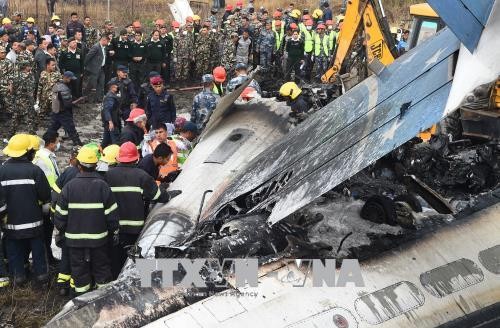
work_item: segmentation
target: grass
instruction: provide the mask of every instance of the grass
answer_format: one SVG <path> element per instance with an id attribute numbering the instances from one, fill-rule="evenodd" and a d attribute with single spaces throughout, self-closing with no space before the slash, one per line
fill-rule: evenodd
<path id="1" fill-rule="evenodd" d="M 116 27 L 120 28 L 138 18 L 144 25 L 151 27 L 153 26 L 152 22 L 157 18 L 163 18 L 169 21 L 171 17 L 168 5 L 169 0 L 110 0 L 110 18 Z M 100 26 L 107 17 L 107 0 L 86 0 L 86 6 L 78 6 L 76 0 L 59 0 L 56 6 L 56 12 L 61 18 L 63 22 L 68 22 L 71 12 L 77 12 L 83 17 L 84 13 L 93 18 L 95 26 Z M 50 20 L 47 11 L 45 1 L 41 0 L 30 1 L 24 0 L 9 0 L 10 12 L 19 11 L 23 13 L 25 18 L 33 16 L 37 19 L 37 23 L 44 31 Z M 409 5 L 426 1 L 424 0 L 382 0 L 390 23 L 398 26 L 401 22 L 409 19 Z M 318 7 L 319 0 L 300 0 L 296 1 L 292 0 L 254 0 L 254 5 L 256 9 L 263 6 L 269 10 L 271 15 L 276 8 L 286 8 L 290 2 L 294 2 L 297 9 L 309 8 L 310 12 Z M 201 0 L 198 2 L 190 2 L 194 12 L 203 17 L 207 17 L 212 0 Z M 331 0 L 332 8 L 336 15 L 339 11 L 342 0 Z M 236 0 L 230 0 L 226 2 L 235 5 Z M 38 13 L 36 9 L 36 3 L 38 3 Z M 249 0 L 244 0 L 245 4 Z"/>

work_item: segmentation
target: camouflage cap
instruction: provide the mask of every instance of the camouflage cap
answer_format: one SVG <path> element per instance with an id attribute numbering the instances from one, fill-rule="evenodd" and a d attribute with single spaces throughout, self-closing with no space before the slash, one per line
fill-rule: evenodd
<path id="1" fill-rule="evenodd" d="M 31 65 L 29 61 L 25 60 L 20 60 L 22 61 L 18 61 L 16 62 L 19 67 L 20 68 L 24 68 Z"/>
<path id="2" fill-rule="evenodd" d="M 106 25 L 113 25 L 112 21 L 110 20 L 105 20 L 104 23 Z"/>

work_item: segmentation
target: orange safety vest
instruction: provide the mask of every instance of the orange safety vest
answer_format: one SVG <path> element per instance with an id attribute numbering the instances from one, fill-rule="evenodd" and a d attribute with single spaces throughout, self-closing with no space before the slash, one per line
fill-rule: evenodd
<path id="1" fill-rule="evenodd" d="M 170 147 L 173 153 L 170 158 L 169 162 L 165 165 L 161 166 L 159 169 L 159 174 L 162 178 L 166 176 L 171 172 L 177 171 L 179 169 L 178 160 L 178 152 L 176 144 L 174 140 L 167 140 L 167 143 Z"/>

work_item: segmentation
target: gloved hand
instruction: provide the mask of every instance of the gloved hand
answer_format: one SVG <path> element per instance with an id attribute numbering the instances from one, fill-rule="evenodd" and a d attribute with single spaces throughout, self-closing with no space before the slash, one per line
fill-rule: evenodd
<path id="1" fill-rule="evenodd" d="M 112 242 L 113 246 L 118 246 L 119 244 L 119 230 L 114 230 L 116 231 L 112 232 Z"/>
<path id="2" fill-rule="evenodd" d="M 181 194 L 183 192 L 179 190 L 170 190 L 172 191 L 167 191 L 168 199 L 169 201 L 175 197 Z"/>

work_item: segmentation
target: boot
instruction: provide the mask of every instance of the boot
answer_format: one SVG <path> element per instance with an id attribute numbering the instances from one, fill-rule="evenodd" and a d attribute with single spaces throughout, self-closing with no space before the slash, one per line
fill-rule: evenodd
<path id="1" fill-rule="evenodd" d="M 82 141 L 80 139 L 78 135 L 77 135 L 73 137 L 72 138 L 73 146 L 82 146 L 84 145 Z"/>
<path id="2" fill-rule="evenodd" d="M 27 280 L 26 276 L 16 276 L 14 279 L 14 285 L 18 286 L 22 286 L 26 284 Z"/>

